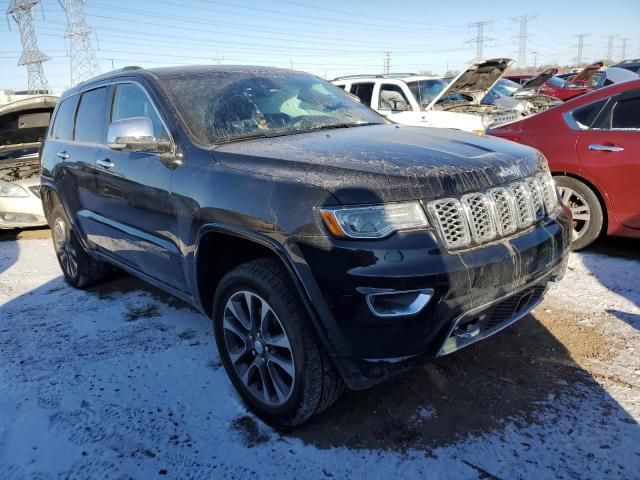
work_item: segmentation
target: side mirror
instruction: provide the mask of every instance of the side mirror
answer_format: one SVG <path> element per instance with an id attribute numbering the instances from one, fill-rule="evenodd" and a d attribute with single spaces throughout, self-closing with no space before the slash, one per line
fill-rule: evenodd
<path id="1" fill-rule="evenodd" d="M 117 120 L 109 125 L 107 140 L 108 145 L 111 149 L 120 151 L 141 152 L 167 153 L 171 151 L 171 143 L 167 140 L 159 140 L 155 139 L 153 131 L 153 125 L 150 119 L 146 117 L 134 117 L 125 119 Z"/>

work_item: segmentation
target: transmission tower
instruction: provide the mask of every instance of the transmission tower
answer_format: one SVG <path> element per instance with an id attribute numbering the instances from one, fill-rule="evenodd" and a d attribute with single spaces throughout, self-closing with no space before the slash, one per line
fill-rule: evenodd
<path id="1" fill-rule="evenodd" d="M 71 84 L 74 85 L 95 76 L 99 71 L 99 65 L 93 45 L 92 38 L 95 30 L 87 25 L 84 10 L 85 0 L 58 0 L 61 6 L 65 10 L 67 21 L 67 29 L 64 36 L 68 39 L 68 51 L 70 58 L 70 62 Z"/>
<path id="2" fill-rule="evenodd" d="M 387 74 L 390 73 L 391 63 L 391 52 L 387 51 L 384 56 L 383 67 L 383 73 Z"/>
<path id="3" fill-rule="evenodd" d="M 518 22 L 520 26 L 519 28 L 518 43 L 518 68 L 525 68 L 527 65 L 527 42 L 529 37 L 528 32 L 528 23 L 536 17 L 536 15 L 525 15 L 513 18 L 511 20 Z"/>
<path id="4" fill-rule="evenodd" d="M 45 61 L 50 60 L 48 56 L 39 50 L 35 33 L 33 7 L 38 4 L 40 0 L 11 0 L 7 11 L 7 15 L 11 16 L 17 24 L 19 29 L 23 51 L 18 64 L 26 66 L 28 74 L 28 94 L 35 94 L 43 92 L 48 92 L 49 88 L 42 64 Z"/>
<path id="5" fill-rule="evenodd" d="M 468 42 L 476 45 L 476 60 L 479 60 L 483 58 L 483 51 L 484 43 L 493 39 L 485 36 L 484 31 L 485 27 L 489 25 L 492 21 L 478 21 L 467 25 L 470 27 L 476 29 L 476 38 L 471 40 Z"/>
<path id="6" fill-rule="evenodd" d="M 613 46 L 614 40 L 617 36 L 618 35 L 609 34 L 607 38 L 607 46 L 605 60 L 610 61 L 613 59 Z"/>
<path id="7" fill-rule="evenodd" d="M 627 43 L 629 39 L 630 38 L 624 38 L 622 39 L 621 54 L 621 59 L 619 60 L 625 60 L 626 58 Z"/>
<path id="8" fill-rule="evenodd" d="M 577 54 L 575 60 L 575 62 L 576 66 L 580 66 L 582 63 L 583 50 L 586 45 L 584 43 L 584 39 L 589 35 L 587 34 L 579 34 L 575 36 L 578 40 L 578 41 L 575 47 L 577 47 Z"/>

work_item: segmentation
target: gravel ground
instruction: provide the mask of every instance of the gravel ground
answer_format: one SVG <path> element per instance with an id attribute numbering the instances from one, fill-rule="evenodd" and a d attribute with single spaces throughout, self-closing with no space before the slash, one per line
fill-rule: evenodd
<path id="1" fill-rule="evenodd" d="M 490 339 L 363 392 L 348 392 L 334 407 L 305 426 L 289 431 L 274 431 L 249 413 L 232 389 L 219 362 L 208 320 L 186 305 L 126 275 L 87 291 L 75 291 L 63 283 L 46 230 L 33 230 L 26 234 L 0 236 L 0 479 L 251 478 L 457 478 L 474 479 L 561 478 L 640 478 L 640 282 L 639 243 L 608 239 L 586 253 L 572 254 L 566 278 L 552 289 L 541 306 L 516 325 Z"/>

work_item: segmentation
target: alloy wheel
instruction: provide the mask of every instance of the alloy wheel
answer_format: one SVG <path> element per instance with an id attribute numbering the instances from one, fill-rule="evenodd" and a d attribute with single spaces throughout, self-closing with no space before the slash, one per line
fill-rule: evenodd
<path id="1" fill-rule="evenodd" d="M 76 251 L 71 242 L 70 234 L 65 221 L 61 218 L 57 218 L 54 224 L 53 235 L 56 248 L 63 271 L 71 278 L 76 278 L 78 271 L 78 267 Z"/>
<path id="2" fill-rule="evenodd" d="M 224 309 L 223 320 L 224 343 L 232 365 L 240 380 L 257 400 L 273 407 L 281 406 L 291 397 L 295 383 L 295 364 L 290 340 L 277 315 L 266 300 L 254 292 L 242 290 L 233 294 L 227 301 Z"/>
<path id="3" fill-rule="evenodd" d="M 571 209 L 573 216 L 572 226 L 573 226 L 572 240 L 575 241 L 583 236 L 587 231 L 591 221 L 591 211 L 586 199 L 570 187 L 559 186 L 558 190 L 563 203 Z"/>

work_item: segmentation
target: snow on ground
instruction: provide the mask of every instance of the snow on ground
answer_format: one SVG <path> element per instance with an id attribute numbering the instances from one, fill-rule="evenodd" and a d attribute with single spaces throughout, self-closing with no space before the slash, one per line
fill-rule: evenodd
<path id="1" fill-rule="evenodd" d="M 209 320 L 188 307 L 128 277 L 88 291 L 75 291 L 63 283 L 50 240 L 0 241 L 0 479 L 251 478 L 286 479 L 494 478 L 640 478 L 640 364 L 640 261 L 592 253 L 572 255 L 567 278 L 553 289 L 534 315 L 495 337 L 371 391 L 349 395 L 311 425 L 299 430 L 280 432 L 271 429 L 248 412 L 232 388 L 218 359 Z M 491 374 L 481 381 L 493 397 L 487 407 L 469 393 L 474 403 L 464 403 L 464 395 L 423 397 L 449 375 L 452 385 L 472 384 L 470 359 L 481 363 L 492 352 L 510 349 L 533 370 Z M 527 348 L 544 351 L 529 360 Z"/>

